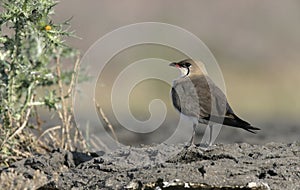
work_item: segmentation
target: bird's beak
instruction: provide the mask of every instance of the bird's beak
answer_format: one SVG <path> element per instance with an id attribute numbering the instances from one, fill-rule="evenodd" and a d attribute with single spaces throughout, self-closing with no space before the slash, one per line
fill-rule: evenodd
<path id="1" fill-rule="evenodd" d="M 169 66 L 176 67 L 177 63 L 175 62 L 173 62 L 169 64 Z"/>

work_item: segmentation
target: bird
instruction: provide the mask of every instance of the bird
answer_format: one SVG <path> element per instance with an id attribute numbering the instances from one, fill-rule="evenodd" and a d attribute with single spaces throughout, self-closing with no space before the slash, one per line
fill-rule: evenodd
<path id="1" fill-rule="evenodd" d="M 187 145 L 188 147 L 194 144 L 195 131 L 197 126 L 201 123 L 209 126 L 209 141 L 205 143 L 205 146 L 209 147 L 213 144 L 212 140 L 213 128 L 214 125 L 219 124 L 243 129 L 252 133 L 256 133 L 255 131 L 261 129 L 251 125 L 251 124 L 237 116 L 229 104 L 225 95 L 221 89 L 217 86 L 209 76 L 204 65 L 201 61 L 195 61 L 191 59 L 185 59 L 185 60 L 170 63 L 169 66 L 175 67 L 181 71 L 181 76 L 173 80 L 171 91 L 172 102 L 175 108 L 182 114 L 189 117 L 193 120 L 193 133 L 191 138 Z"/>

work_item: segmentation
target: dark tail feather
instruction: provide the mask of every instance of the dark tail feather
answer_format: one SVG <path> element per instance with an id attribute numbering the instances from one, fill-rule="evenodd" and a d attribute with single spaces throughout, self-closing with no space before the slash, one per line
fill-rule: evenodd
<path id="1" fill-rule="evenodd" d="M 221 123 L 221 124 L 229 126 L 234 127 L 240 128 L 252 133 L 256 134 L 256 132 L 252 130 L 259 130 L 261 129 L 252 126 L 247 122 L 241 119 L 234 115 L 235 119 L 226 117 L 224 118 L 213 116 L 209 116 L 211 117 L 207 119 L 217 123 Z"/>
<path id="2" fill-rule="evenodd" d="M 226 125 L 234 127 L 241 128 L 249 132 L 256 134 L 256 132 L 252 130 L 259 130 L 261 129 L 251 126 L 248 122 L 242 121 L 244 120 L 238 119 L 224 118 L 223 124 Z"/>

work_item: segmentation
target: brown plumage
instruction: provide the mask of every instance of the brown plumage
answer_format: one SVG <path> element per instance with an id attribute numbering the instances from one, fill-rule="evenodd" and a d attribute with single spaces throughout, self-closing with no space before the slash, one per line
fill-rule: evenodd
<path id="1" fill-rule="evenodd" d="M 187 59 L 176 63 L 172 63 L 169 65 L 180 69 L 183 75 L 177 79 L 173 81 L 173 84 L 171 92 L 173 104 L 176 109 L 183 114 L 192 118 L 196 118 L 197 123 L 194 123 L 194 130 L 198 123 L 203 123 L 208 124 L 209 121 L 243 129 L 255 134 L 255 130 L 259 130 L 259 128 L 253 127 L 247 122 L 238 117 L 233 111 L 228 103 L 225 95 L 220 88 L 217 87 L 207 74 L 206 70 L 203 63 L 194 61 L 190 59 Z M 194 133 L 193 135 L 190 144 L 193 143 L 194 137 Z M 210 135 L 210 139 L 208 144 L 211 145 L 211 134 Z M 212 134 L 212 125 L 211 128 L 211 132 Z"/>

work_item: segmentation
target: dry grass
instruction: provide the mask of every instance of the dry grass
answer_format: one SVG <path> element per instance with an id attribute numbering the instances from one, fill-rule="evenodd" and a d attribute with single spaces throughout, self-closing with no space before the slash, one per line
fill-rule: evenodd
<path id="1" fill-rule="evenodd" d="M 68 100 L 74 92 L 75 88 L 75 84 L 77 80 L 78 76 L 79 66 L 80 61 L 79 56 L 76 60 L 73 68 L 73 72 L 70 83 L 67 87 L 67 91 L 63 83 L 60 59 L 61 58 L 57 57 L 56 62 L 56 73 L 58 77 L 58 82 L 57 91 L 59 92 L 59 96 L 61 100 L 59 107 L 56 112 L 59 117 L 61 124 L 56 126 L 51 127 L 44 131 L 38 138 L 38 142 L 40 146 L 46 147 L 50 149 L 54 149 L 61 148 L 72 151 L 77 150 L 87 151 L 86 143 L 80 132 L 72 121 L 73 113 L 73 101 Z"/>

